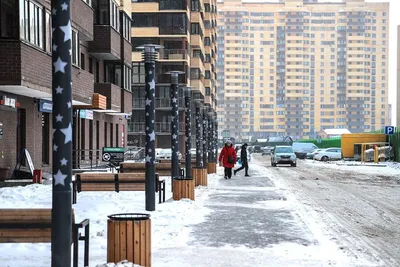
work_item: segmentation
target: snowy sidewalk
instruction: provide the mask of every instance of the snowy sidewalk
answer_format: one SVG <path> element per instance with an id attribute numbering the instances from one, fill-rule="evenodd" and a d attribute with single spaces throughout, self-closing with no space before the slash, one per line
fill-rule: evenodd
<path id="1" fill-rule="evenodd" d="M 323 246 L 315 239 L 309 229 L 298 216 L 291 204 L 274 186 L 268 176 L 268 171 L 254 165 L 250 167 L 251 177 L 244 177 L 243 171 L 229 181 L 222 178 L 222 168 L 218 168 L 219 175 L 209 176 L 209 192 L 208 199 L 204 200 L 204 208 L 210 210 L 204 221 L 193 226 L 187 246 L 178 246 L 158 249 L 152 256 L 157 267 L 216 266 L 278 266 L 293 267 L 305 266 L 309 267 L 318 266 L 336 266 L 341 258 L 335 248 Z"/>

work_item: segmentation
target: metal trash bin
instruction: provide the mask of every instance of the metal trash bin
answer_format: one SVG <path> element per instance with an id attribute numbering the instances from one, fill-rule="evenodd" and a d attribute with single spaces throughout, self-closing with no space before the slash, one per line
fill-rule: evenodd
<path id="1" fill-rule="evenodd" d="M 114 214 L 108 216 L 107 239 L 107 262 L 117 263 L 124 260 L 143 266 L 150 267 L 151 265 L 151 222 L 149 214 L 133 213 L 124 213 L 122 214 Z"/>

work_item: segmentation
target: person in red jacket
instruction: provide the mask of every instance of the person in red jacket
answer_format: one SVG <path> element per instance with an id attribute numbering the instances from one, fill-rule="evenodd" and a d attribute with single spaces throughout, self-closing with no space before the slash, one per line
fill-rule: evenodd
<path id="1" fill-rule="evenodd" d="M 232 145 L 232 143 L 229 139 L 225 144 L 220 153 L 219 160 L 220 167 L 221 165 L 225 168 L 224 171 L 224 178 L 227 179 L 231 179 L 232 175 L 232 169 L 237 161 L 236 151 L 235 150 Z"/>

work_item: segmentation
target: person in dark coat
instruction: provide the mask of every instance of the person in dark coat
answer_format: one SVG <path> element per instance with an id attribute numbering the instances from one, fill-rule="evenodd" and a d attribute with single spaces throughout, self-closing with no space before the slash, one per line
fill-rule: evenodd
<path id="1" fill-rule="evenodd" d="M 232 145 L 232 143 L 229 139 L 225 144 L 220 153 L 219 160 L 219 164 L 223 166 L 224 168 L 224 178 L 227 179 L 231 179 L 232 173 L 232 169 L 237 161 L 237 158 L 235 150 Z"/>
<path id="2" fill-rule="evenodd" d="M 242 166 L 234 171 L 234 175 L 236 175 L 236 173 L 243 169 L 245 169 L 245 175 L 246 177 L 250 177 L 248 173 L 249 166 L 248 163 L 247 152 L 247 148 L 248 146 L 246 142 L 244 145 L 243 143 L 241 150 L 241 154 L 240 158 L 242 163 Z"/>

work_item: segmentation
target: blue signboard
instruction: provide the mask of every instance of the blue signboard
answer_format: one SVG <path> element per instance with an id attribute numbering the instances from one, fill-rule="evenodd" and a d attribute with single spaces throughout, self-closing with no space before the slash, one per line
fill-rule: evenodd
<path id="1" fill-rule="evenodd" d="M 52 113 L 52 109 L 53 105 L 51 101 L 43 100 L 41 99 L 39 102 L 39 107 L 38 105 L 39 111 L 39 112 Z"/>
<path id="2" fill-rule="evenodd" d="M 385 126 L 385 134 L 388 135 L 393 135 L 395 132 L 395 127 L 393 126 Z"/>

